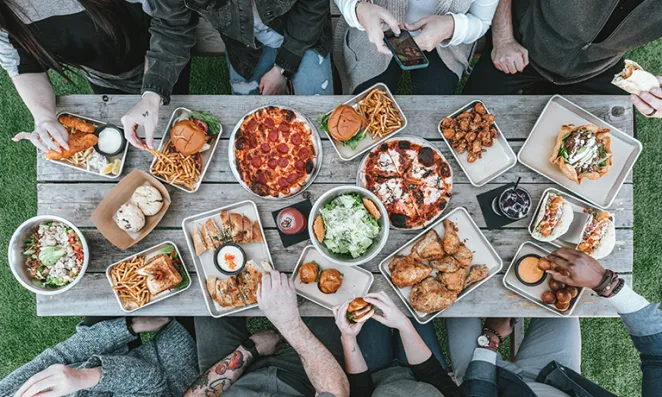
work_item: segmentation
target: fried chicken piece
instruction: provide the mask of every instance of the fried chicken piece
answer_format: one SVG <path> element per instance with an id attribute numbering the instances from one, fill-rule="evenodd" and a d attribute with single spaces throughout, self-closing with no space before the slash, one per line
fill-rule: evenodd
<path id="1" fill-rule="evenodd" d="M 45 155 L 46 159 L 51 160 L 63 159 L 72 157 L 76 153 L 84 151 L 98 143 L 98 138 L 95 134 L 79 133 L 69 134 L 69 139 L 68 141 L 69 149 L 62 148 L 61 153 L 51 150 Z"/>
<path id="2" fill-rule="evenodd" d="M 473 117 L 472 113 L 468 112 L 464 112 L 460 114 L 455 118 L 458 122 L 461 120 L 470 119 L 474 118 Z"/>
<path id="3" fill-rule="evenodd" d="M 491 136 L 487 135 L 483 135 L 481 138 L 481 142 L 483 146 L 489 147 L 493 146 L 493 139 Z"/>
<path id="4" fill-rule="evenodd" d="M 425 234 L 418 242 L 416 242 L 412 248 L 412 254 L 415 259 L 429 260 L 442 257 L 444 253 L 441 240 L 436 231 L 432 229 Z"/>
<path id="5" fill-rule="evenodd" d="M 489 270 L 487 266 L 483 264 L 478 265 L 474 265 L 470 267 L 469 272 L 465 280 L 464 279 L 464 284 L 463 288 L 466 288 L 472 284 L 479 281 L 484 279 L 488 276 Z"/>
<path id="6" fill-rule="evenodd" d="M 458 292 L 458 293 L 463 289 L 464 283 L 466 276 L 466 268 L 461 268 L 453 272 L 440 272 L 438 275 L 438 279 L 448 290 Z"/>
<path id="7" fill-rule="evenodd" d="M 462 154 L 466 151 L 466 147 L 467 147 L 466 141 L 463 141 L 459 143 L 456 149 L 456 150 L 458 154 Z"/>
<path id="8" fill-rule="evenodd" d="M 93 133 L 96 129 L 96 127 L 90 123 L 84 120 L 83 120 L 71 115 L 65 114 L 58 117 L 58 121 L 64 126 L 86 134 Z"/>
<path id="9" fill-rule="evenodd" d="M 473 120 L 472 127 L 481 122 L 482 122 L 483 116 L 481 114 L 477 113 L 474 116 Z"/>
<path id="10" fill-rule="evenodd" d="M 431 261 L 430 262 L 430 266 L 433 268 L 442 272 L 454 272 L 464 267 L 457 259 L 450 255 L 446 255 L 442 257 Z"/>
<path id="11" fill-rule="evenodd" d="M 470 120 L 465 118 L 466 119 L 459 120 L 458 125 L 460 130 L 464 131 L 468 131 L 469 130 Z"/>
<path id="12" fill-rule="evenodd" d="M 442 128 L 442 133 L 445 138 L 449 140 L 450 140 L 454 139 L 455 135 L 455 129 L 453 128 Z"/>
<path id="13" fill-rule="evenodd" d="M 455 254 L 459 247 L 461 243 L 457 234 L 457 226 L 451 221 L 446 218 L 443 222 L 445 228 L 445 232 L 443 242 L 443 247 L 444 251 L 448 254 Z"/>
<path id="14" fill-rule="evenodd" d="M 470 163 L 471 163 L 475 162 L 477 160 L 477 156 L 474 153 L 470 152 L 469 153 L 467 157 L 467 161 Z"/>
<path id="15" fill-rule="evenodd" d="M 471 144 L 474 140 L 475 142 L 476 136 L 477 138 L 477 133 L 475 132 L 470 132 L 466 134 L 465 138 L 468 144 Z"/>
<path id="16" fill-rule="evenodd" d="M 471 152 L 476 154 L 481 153 L 483 149 L 482 148 L 481 141 L 479 140 L 474 140 L 472 144 Z"/>
<path id="17" fill-rule="evenodd" d="M 454 138 L 457 142 L 458 141 L 464 138 L 467 134 L 467 132 L 463 131 L 457 131 Z"/>
<path id="18" fill-rule="evenodd" d="M 487 111 L 485 107 L 482 103 L 479 102 L 474 105 L 474 110 L 479 114 L 483 115 L 487 114 Z"/>
<path id="19" fill-rule="evenodd" d="M 457 250 L 453 255 L 454 259 L 458 261 L 463 268 L 468 267 L 471 263 L 473 256 L 472 251 L 463 244 L 460 244 Z"/>
<path id="20" fill-rule="evenodd" d="M 457 293 L 450 291 L 443 286 L 439 281 L 432 277 L 428 277 L 418 284 L 413 287 L 409 299 L 412 306 L 416 311 L 427 313 L 432 313 L 444 310 L 454 303 L 457 299 Z"/>
<path id="21" fill-rule="evenodd" d="M 493 114 L 485 114 L 483 117 L 483 121 L 487 122 L 488 124 L 492 124 L 495 122 L 496 116 Z"/>
<path id="22" fill-rule="evenodd" d="M 447 117 L 442 120 L 441 125 L 442 128 L 451 128 L 455 126 L 456 124 L 455 119 Z"/>
<path id="23" fill-rule="evenodd" d="M 403 288 L 412 286 L 429 276 L 432 271 L 432 268 L 421 263 L 409 256 L 408 257 L 396 255 L 389 265 L 389 270 L 391 274 L 391 280 L 396 287 Z"/>

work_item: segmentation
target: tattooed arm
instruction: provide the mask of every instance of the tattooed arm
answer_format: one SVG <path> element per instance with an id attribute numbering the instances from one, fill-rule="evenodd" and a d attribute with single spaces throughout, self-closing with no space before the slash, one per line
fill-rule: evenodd
<path id="1" fill-rule="evenodd" d="M 253 360 L 252 354 L 241 346 L 239 347 L 222 360 L 210 368 L 204 373 L 190 386 L 184 397 L 217 397 L 222 395 L 241 375 Z"/>

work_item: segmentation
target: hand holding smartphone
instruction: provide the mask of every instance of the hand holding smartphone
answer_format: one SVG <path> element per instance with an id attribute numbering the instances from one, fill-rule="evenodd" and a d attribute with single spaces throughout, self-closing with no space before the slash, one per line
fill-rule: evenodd
<path id="1" fill-rule="evenodd" d="M 407 30 L 401 29 L 400 35 L 396 36 L 391 29 L 385 32 L 384 33 L 384 41 L 393 54 L 396 61 L 402 70 L 411 70 L 424 68 L 428 66 L 429 62 L 422 50 L 418 46 L 411 35 Z"/>

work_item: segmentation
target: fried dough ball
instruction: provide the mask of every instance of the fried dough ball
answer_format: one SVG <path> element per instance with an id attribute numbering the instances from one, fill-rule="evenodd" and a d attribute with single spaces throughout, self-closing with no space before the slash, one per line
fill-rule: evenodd
<path id="1" fill-rule="evenodd" d="M 539 269 L 543 271 L 552 270 L 554 266 L 552 262 L 547 259 L 543 257 L 541 257 L 538 261 L 537 266 Z"/>
<path id="2" fill-rule="evenodd" d="M 557 291 L 565 288 L 566 286 L 565 284 L 556 280 L 550 278 L 549 285 L 552 291 L 556 292 Z"/>
<path id="3" fill-rule="evenodd" d="M 555 305 L 556 308 L 560 311 L 564 311 L 568 310 L 570 304 L 568 303 L 562 303 L 557 301 Z"/>
<path id="4" fill-rule="evenodd" d="M 542 294 L 541 299 L 542 301 L 547 304 L 555 304 L 557 300 L 556 298 L 556 294 L 552 291 L 546 291 Z"/>
<path id="5" fill-rule="evenodd" d="M 566 289 L 561 289 L 557 291 L 556 292 L 556 298 L 558 302 L 563 303 L 568 303 L 571 301 L 572 297 L 571 293 Z"/>
<path id="6" fill-rule="evenodd" d="M 578 290 L 576 287 L 572 286 L 568 286 L 567 285 L 566 290 L 569 291 L 573 299 L 578 296 Z"/>

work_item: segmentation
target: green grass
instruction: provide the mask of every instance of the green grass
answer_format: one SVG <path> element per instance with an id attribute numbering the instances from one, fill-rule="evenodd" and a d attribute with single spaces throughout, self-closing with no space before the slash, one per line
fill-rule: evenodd
<path id="1" fill-rule="evenodd" d="M 662 283 L 659 276 L 662 272 L 662 243 L 659 238 L 662 234 L 662 192 L 659 181 L 662 169 L 662 120 L 649 120 L 637 115 L 638 137 L 645 148 L 634 171 L 635 189 L 635 247 L 634 284 L 636 290 L 651 301 L 662 301 Z M 5 73 L 0 73 L 0 107 L 2 114 L 0 121 L 0 163 L 3 171 L 0 176 L 0 252 L 6 252 L 8 242 L 15 228 L 24 220 L 36 214 L 36 172 L 35 149 L 28 143 L 13 144 L 10 139 L 16 132 L 32 130 L 32 119 Z M 71 335 L 79 318 L 69 317 L 36 317 L 35 297 L 16 283 L 4 259 L 0 263 L 0 355 L 0 377 L 4 376 L 48 347 Z M 641 394 L 641 377 L 638 355 L 619 319 L 582 319 L 583 350 L 582 373 L 618 395 L 632 396 Z M 226 94 L 230 92 L 224 58 L 195 58 L 192 67 L 191 94 Z M 632 51 L 630 57 L 655 74 L 662 75 L 662 39 Z M 55 75 L 53 82 L 57 94 L 89 93 L 89 85 L 79 76 L 73 76 L 73 85 Z M 250 329 L 260 329 L 269 325 L 261 319 L 255 319 L 250 322 Z M 400 93 L 407 93 L 411 84 L 406 77 L 400 84 Z M 437 323 L 440 338 L 445 341 L 445 332 Z"/>

